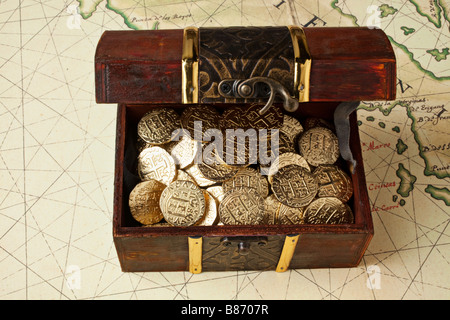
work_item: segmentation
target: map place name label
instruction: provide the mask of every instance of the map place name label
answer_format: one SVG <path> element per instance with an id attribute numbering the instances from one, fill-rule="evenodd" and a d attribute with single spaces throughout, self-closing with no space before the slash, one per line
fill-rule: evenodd
<path id="1" fill-rule="evenodd" d="M 368 189 L 371 191 L 372 191 L 384 188 L 394 187 L 396 186 L 396 182 L 394 180 L 393 182 L 379 183 L 371 183 L 368 185 Z"/>
<path id="2" fill-rule="evenodd" d="M 362 151 L 364 151 L 377 150 L 383 148 L 388 148 L 390 147 L 390 143 L 383 143 L 375 145 L 375 141 L 372 140 L 367 146 L 367 144 L 363 142 L 362 145 L 368 147 Z"/>
<path id="3" fill-rule="evenodd" d="M 384 204 L 380 206 L 373 206 L 371 210 L 371 212 L 388 211 L 401 207 L 399 203 L 395 205 L 391 205 L 389 206 Z"/>
<path id="4" fill-rule="evenodd" d="M 179 19 L 180 20 L 184 20 L 192 17 L 192 14 L 181 15 L 174 13 L 176 14 L 170 15 L 166 14 L 162 15 L 155 15 L 148 17 L 144 18 L 140 18 L 134 17 L 129 20 L 133 23 L 137 22 L 156 21 L 167 21 Z"/>

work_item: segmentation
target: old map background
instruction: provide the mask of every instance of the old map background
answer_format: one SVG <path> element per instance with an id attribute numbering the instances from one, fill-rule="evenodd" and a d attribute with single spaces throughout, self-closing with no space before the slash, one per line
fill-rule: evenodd
<path id="1" fill-rule="evenodd" d="M 0 0 L 0 299 L 375 299 L 450 299 L 450 193 L 449 189 L 450 157 L 450 83 L 449 30 L 450 4 L 449 0 L 371 1 L 344 0 L 340 1 L 220 0 L 201 1 L 89 0 L 70 1 L 52 0 Z M 302 25 L 307 27 L 368 25 L 381 27 L 390 36 L 398 61 L 398 101 L 386 103 L 363 102 L 358 111 L 368 186 L 375 228 L 375 235 L 360 265 L 351 269 L 292 270 L 281 274 L 273 272 L 234 272 L 193 274 L 187 273 L 121 273 L 111 235 L 115 125 L 115 105 L 96 105 L 94 97 L 93 58 L 97 42 L 104 29 L 153 29 L 182 28 L 187 26 L 268 25 Z"/>

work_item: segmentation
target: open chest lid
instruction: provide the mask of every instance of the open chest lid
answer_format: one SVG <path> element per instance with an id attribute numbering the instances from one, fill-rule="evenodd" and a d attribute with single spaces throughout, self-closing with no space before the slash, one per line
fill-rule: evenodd
<path id="1" fill-rule="evenodd" d="M 282 103 L 285 110 L 289 112 L 332 104 L 326 110 L 332 112 L 340 146 L 341 156 L 356 166 L 349 147 L 350 126 L 348 118 L 362 100 L 394 100 L 396 92 L 396 61 L 392 46 L 383 30 L 360 27 L 303 28 L 290 26 L 286 27 L 258 27 L 190 28 L 175 30 L 105 31 L 99 41 L 95 56 L 95 71 L 96 101 L 100 103 L 189 105 L 188 104 L 219 104 L 223 107 L 239 104 L 243 106 L 252 103 L 261 104 L 260 115 L 264 114 L 273 103 Z"/>
<path id="2" fill-rule="evenodd" d="M 262 103 L 283 102 L 288 111 L 297 108 L 299 103 L 314 102 L 377 100 L 395 100 L 396 78 L 396 60 L 391 44 L 382 30 L 362 27 L 342 27 L 302 28 L 291 26 L 287 27 L 237 27 L 215 28 L 189 28 L 177 30 L 115 31 L 105 31 L 98 44 L 95 57 L 95 71 L 96 99 L 98 103 L 171 103 L 242 103 L 255 102 Z"/>

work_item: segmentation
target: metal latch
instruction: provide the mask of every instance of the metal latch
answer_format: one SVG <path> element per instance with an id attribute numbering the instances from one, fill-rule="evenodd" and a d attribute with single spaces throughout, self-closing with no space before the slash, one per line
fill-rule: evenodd
<path id="1" fill-rule="evenodd" d="M 225 237 L 221 239 L 221 245 L 227 247 L 231 246 L 233 243 L 237 243 L 237 250 L 238 254 L 243 255 L 248 255 L 250 252 L 250 248 L 252 244 L 255 245 L 255 244 L 260 247 L 263 247 L 267 245 L 268 241 L 267 237 L 263 236 L 251 237 L 244 236 L 242 237 L 237 236 L 233 237 Z"/>
<path id="2" fill-rule="evenodd" d="M 350 163 L 350 170 L 354 174 L 357 163 L 352 154 L 350 147 L 350 126 L 349 117 L 352 112 L 356 110 L 360 103 L 359 101 L 354 101 L 352 102 L 343 102 L 339 104 L 335 110 L 334 115 L 334 122 L 338 139 L 340 152 L 342 158 Z"/>
<path id="3" fill-rule="evenodd" d="M 220 241 L 220 245 L 224 247 L 229 247 L 234 245 L 238 245 L 233 250 L 237 249 L 237 253 L 241 256 L 246 256 L 250 254 L 251 246 L 264 247 L 268 245 L 268 237 L 264 236 L 233 236 L 231 237 L 223 237 Z M 203 245 L 203 241 L 201 236 L 188 236 L 189 258 L 189 271 L 194 274 L 202 273 Z M 300 234 L 293 234 L 291 235 L 286 235 L 276 268 L 276 272 L 284 272 L 288 270 L 292 258 L 294 254 Z"/>
<path id="4" fill-rule="evenodd" d="M 183 33 L 182 68 L 182 103 L 186 104 L 215 102 L 227 102 L 227 99 L 254 99 L 269 98 L 264 107 L 260 110 L 260 114 L 264 114 L 274 102 L 276 96 L 281 96 L 284 101 L 284 107 L 289 113 L 298 109 L 299 103 L 310 101 L 310 77 L 312 65 L 312 60 L 303 28 L 296 26 L 266 28 L 244 27 L 220 28 L 201 28 L 191 27 L 185 28 Z M 237 61 L 258 60 L 258 69 L 251 63 L 247 63 L 236 69 L 235 62 Z M 276 36 L 271 41 L 267 41 L 261 34 Z M 242 46 L 246 50 L 239 50 L 236 46 L 236 40 Z M 258 41 L 262 41 L 255 52 L 249 48 L 254 48 Z M 249 31 L 255 37 L 241 36 Z M 286 80 L 285 71 L 290 75 Z M 262 31 L 255 35 L 255 30 Z M 289 83 L 293 79 L 292 88 Z M 273 61 L 277 62 L 271 67 Z"/>
<path id="5" fill-rule="evenodd" d="M 297 110 L 299 105 L 299 101 L 291 97 L 288 90 L 279 82 L 273 79 L 265 77 L 254 77 L 246 80 L 224 79 L 219 84 L 219 94 L 227 98 L 242 98 L 246 99 L 251 98 L 261 98 L 268 97 L 268 101 L 265 105 L 259 112 L 261 115 L 267 112 L 272 105 L 277 94 L 283 98 L 283 106 L 286 111 L 293 112 Z"/>

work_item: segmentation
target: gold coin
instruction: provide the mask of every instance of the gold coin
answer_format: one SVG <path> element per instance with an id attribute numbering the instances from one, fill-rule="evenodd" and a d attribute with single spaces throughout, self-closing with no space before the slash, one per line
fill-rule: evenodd
<path id="1" fill-rule="evenodd" d="M 138 153 L 142 152 L 144 149 L 152 147 L 152 144 L 146 142 L 141 138 L 138 135 L 136 144 L 136 148 L 138 152 Z"/>
<path id="2" fill-rule="evenodd" d="M 313 173 L 316 177 L 318 181 L 319 187 L 317 197 L 335 197 L 339 199 L 344 203 L 348 201 L 353 194 L 353 190 L 352 181 L 350 177 L 341 169 L 335 165 L 320 165 L 315 169 Z"/>
<path id="3" fill-rule="evenodd" d="M 216 181 L 211 180 L 205 177 L 199 169 L 198 164 L 194 164 L 190 166 L 185 169 L 186 173 L 193 178 L 196 184 L 201 187 L 205 187 L 210 186 L 216 184 Z"/>
<path id="4" fill-rule="evenodd" d="M 226 165 L 218 160 L 213 149 L 208 148 L 209 146 L 213 147 L 214 145 L 206 144 L 202 151 L 202 155 L 201 160 L 198 164 L 198 168 L 204 177 L 210 180 L 217 182 L 223 182 L 232 178 L 236 175 L 239 169 L 234 168 Z M 209 153 L 208 149 L 211 151 Z"/>
<path id="5" fill-rule="evenodd" d="M 280 154 L 275 160 L 270 167 L 268 171 L 268 177 L 267 177 L 269 182 L 272 183 L 272 179 L 274 174 L 281 168 L 291 164 L 295 164 L 304 168 L 309 171 L 311 171 L 310 167 L 307 161 L 300 155 L 296 153 L 291 152 L 287 152 L 287 153 Z"/>
<path id="6" fill-rule="evenodd" d="M 180 123 L 180 118 L 177 112 L 170 108 L 160 107 L 162 108 L 155 108 L 146 113 L 139 121 L 137 127 L 138 136 L 142 138 L 144 141 L 153 145 L 157 145 L 166 143 L 170 141 L 181 126 Z"/>
<path id="7" fill-rule="evenodd" d="M 199 142 L 192 139 L 186 135 L 182 135 L 179 137 L 179 141 L 172 141 L 165 145 L 164 148 L 172 157 L 176 165 L 181 169 L 183 169 L 192 164 L 199 148 Z"/>
<path id="8" fill-rule="evenodd" d="M 218 204 L 222 201 L 225 194 L 224 190 L 222 186 L 211 186 L 207 188 L 206 187 L 206 191 L 215 199 Z"/>
<path id="9" fill-rule="evenodd" d="M 221 222 L 226 225 L 253 225 L 260 224 L 264 218 L 264 200 L 255 189 L 242 187 L 233 189 L 226 193 L 223 200 L 220 204 L 219 209 L 219 214 Z"/>
<path id="10" fill-rule="evenodd" d="M 208 130 L 215 130 L 219 131 L 219 126 L 220 114 L 214 107 L 207 105 L 193 105 L 185 108 L 181 116 L 181 124 L 182 128 L 187 130 L 190 134 L 193 140 L 206 142 L 211 140 L 211 131 L 208 132 Z"/>
<path id="11" fill-rule="evenodd" d="M 225 165 L 217 162 L 209 164 L 202 162 L 198 164 L 198 168 L 204 177 L 215 182 L 223 182 L 228 180 L 232 178 L 236 175 L 239 170 Z"/>
<path id="12" fill-rule="evenodd" d="M 268 170 L 271 165 L 279 155 L 286 153 L 296 153 L 294 145 L 286 134 L 282 133 L 279 129 L 273 129 L 268 131 L 267 135 L 259 135 L 258 146 L 258 162 L 263 170 L 263 174 L 268 175 Z"/>
<path id="13" fill-rule="evenodd" d="M 242 119 L 243 110 L 244 106 L 238 106 L 234 105 L 234 106 L 227 107 L 223 112 L 219 121 L 219 127 L 223 132 L 227 129 L 244 129 L 244 122 Z"/>
<path id="14" fill-rule="evenodd" d="M 336 198 L 332 197 L 327 197 L 325 198 L 319 198 L 313 201 L 306 209 L 304 215 L 304 220 L 306 224 L 338 224 L 353 223 L 354 218 L 349 206 L 344 204 L 343 202 Z"/>
<path id="15" fill-rule="evenodd" d="M 315 166 L 323 164 L 334 164 L 337 160 L 339 156 L 339 145 L 337 136 L 329 129 L 322 127 L 315 127 L 305 132 L 299 139 L 299 150 L 301 155 L 307 160 L 310 165 Z"/>
<path id="16" fill-rule="evenodd" d="M 129 205 L 131 213 L 134 219 L 142 224 L 147 225 L 158 223 L 163 219 L 163 215 L 160 209 L 159 204 L 160 197 L 166 186 L 162 183 L 156 180 L 150 180 L 148 181 L 140 182 L 132 190 L 129 197 Z"/>
<path id="17" fill-rule="evenodd" d="M 323 127 L 331 130 L 334 131 L 335 129 L 334 125 L 330 122 L 324 119 L 320 118 L 313 117 L 309 117 L 304 120 L 304 130 L 306 131 L 312 128 L 317 127 Z"/>
<path id="18" fill-rule="evenodd" d="M 280 107 L 276 105 L 272 105 L 262 116 L 259 112 L 263 107 L 263 105 L 254 103 L 249 106 L 244 105 L 228 108 L 223 112 L 220 124 L 222 130 L 231 128 L 236 129 L 240 128 L 245 129 L 253 128 L 254 129 L 263 129 L 280 128 L 283 123 L 283 113 Z"/>
<path id="19" fill-rule="evenodd" d="M 248 187 L 256 189 L 260 195 L 265 199 L 268 195 L 269 191 L 267 179 L 262 175 L 255 169 L 247 167 L 242 169 L 237 172 L 235 176 L 229 180 L 225 181 L 222 185 L 225 192 L 227 192 L 234 188 L 241 187 Z"/>
<path id="20" fill-rule="evenodd" d="M 272 184 L 272 190 L 278 200 L 285 205 L 298 208 L 308 205 L 316 196 L 318 189 L 318 183 L 314 175 L 304 168 L 294 164 L 291 164 L 279 169 L 277 173 L 273 175 Z"/>
<path id="21" fill-rule="evenodd" d="M 173 182 L 166 187 L 162 193 L 160 199 L 160 207 L 165 220 L 172 225 L 177 226 L 190 226 L 196 224 L 203 216 L 205 212 L 206 203 L 203 191 L 192 182 L 180 180 Z"/>
<path id="22" fill-rule="evenodd" d="M 283 204 L 281 204 L 279 208 L 278 215 L 278 223 L 281 224 L 303 224 L 304 222 L 304 207 L 297 208 L 288 206 Z"/>
<path id="23" fill-rule="evenodd" d="M 300 121 L 293 117 L 285 114 L 283 120 L 283 124 L 281 128 L 280 127 L 280 132 L 284 133 L 289 139 L 293 144 L 297 141 L 297 139 L 299 136 L 304 130 L 303 126 L 301 125 Z"/>
<path id="24" fill-rule="evenodd" d="M 139 155 L 138 160 L 138 174 L 141 180 L 147 180 L 154 179 L 159 181 L 167 185 L 171 183 L 174 179 L 176 175 L 176 169 L 174 161 L 172 157 L 163 149 L 159 147 L 152 147 L 143 150 Z"/>
<path id="25" fill-rule="evenodd" d="M 188 173 L 183 170 L 177 170 L 177 172 L 175 180 L 182 180 L 194 182 L 196 184 L 197 184 L 194 178 L 189 175 Z"/>
<path id="26" fill-rule="evenodd" d="M 298 208 L 288 206 L 282 203 L 278 200 L 274 194 L 272 194 L 265 199 L 265 213 L 264 224 L 304 224 L 304 207 Z"/>
<path id="27" fill-rule="evenodd" d="M 150 225 L 145 225 L 142 227 L 170 227 L 171 225 L 169 223 L 165 222 L 159 222 L 161 223 L 157 223 Z"/>
<path id="28" fill-rule="evenodd" d="M 203 216 L 196 224 L 198 226 L 209 226 L 216 225 L 218 222 L 219 218 L 217 204 L 216 200 L 206 191 L 204 190 L 203 192 L 205 197 L 206 207 L 205 212 Z"/>
<path id="29" fill-rule="evenodd" d="M 264 218 L 262 222 L 264 224 L 268 224 L 272 225 L 274 224 L 278 224 L 278 215 L 280 207 L 282 204 L 277 199 L 274 194 L 270 194 L 264 201 L 265 205 L 265 209 Z"/>

